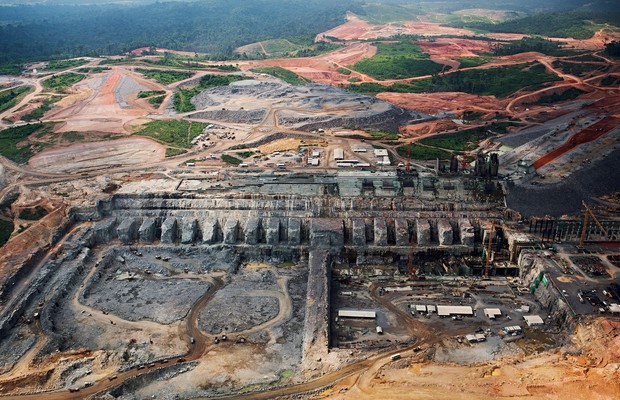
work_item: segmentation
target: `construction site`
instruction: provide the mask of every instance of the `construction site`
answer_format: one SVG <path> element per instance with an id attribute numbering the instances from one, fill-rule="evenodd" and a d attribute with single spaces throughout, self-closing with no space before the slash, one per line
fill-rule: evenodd
<path id="1" fill-rule="evenodd" d="M 450 92 L 361 94 L 338 86 L 348 80 L 338 69 L 375 54 L 371 42 L 348 42 L 341 48 L 315 57 L 239 61 L 239 71 L 182 70 L 188 77 L 167 85 L 138 72 L 147 57 L 84 74 L 38 119 L 43 127 L 14 145 L 33 154 L 24 162 L 0 157 L 0 219 L 13 227 L 0 255 L 0 397 L 23 399 L 134 399 L 407 398 L 415 390 L 424 398 L 494 399 L 499 398 L 561 399 L 576 391 L 587 399 L 620 397 L 620 182 L 615 175 L 620 159 L 620 106 L 617 84 L 603 85 L 601 80 L 618 77 L 619 61 L 602 57 L 598 40 L 574 43 L 607 67 L 585 78 L 568 75 L 554 67 L 559 58 L 532 52 L 493 59 L 479 69 L 536 61 L 561 79 L 535 91 L 520 90 L 505 98 Z M 366 39 L 430 29 L 437 35 L 471 33 L 429 22 L 374 25 L 350 15 L 348 22 L 321 37 Z M 30 127 L 23 118 L 52 96 L 41 86 L 56 74 L 40 74 L 35 63 L 9 85 L 32 85 L 33 91 L 1 115 L 6 129 Z M 422 44 L 430 56 L 458 68 L 457 57 L 490 49 L 490 41 L 442 37 Z M 210 74 L 237 79 L 229 84 L 197 90 L 189 100 L 191 111 L 175 111 L 174 98 Z M 252 68 L 278 65 L 313 81 L 294 84 Z M 537 105 L 538 98 L 572 87 L 584 89 L 577 98 Z M 181 124 L 179 138 L 145 131 L 151 123 Z M 144 91 L 162 96 L 156 107 L 140 96 Z M 457 136 L 458 145 L 422 141 Z M 439 151 L 431 157 L 415 157 L 419 149 Z M 92 69 L 104 61 L 98 58 L 83 60 Z M 368 75 L 353 72 L 363 82 L 378 82 Z M 507 124 L 505 133 L 494 132 L 497 121 Z"/>

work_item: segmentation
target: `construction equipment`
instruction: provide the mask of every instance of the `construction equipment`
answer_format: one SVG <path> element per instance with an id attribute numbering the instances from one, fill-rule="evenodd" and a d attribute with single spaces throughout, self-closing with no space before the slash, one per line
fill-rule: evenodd
<path id="1" fill-rule="evenodd" d="M 415 243 L 414 238 L 413 240 L 413 235 L 411 235 L 409 243 L 409 247 L 408 268 L 408 273 L 410 277 L 416 277 L 417 275 L 417 271 L 413 262 Z"/>
<path id="2" fill-rule="evenodd" d="M 589 221 L 589 216 L 592 218 L 601 230 L 604 235 L 607 235 L 607 231 L 605 229 L 593 213 L 587 204 L 583 201 L 582 203 L 585 208 L 583 225 L 578 248 L 581 250 L 584 248 L 584 242 L 586 237 L 587 229 Z"/>
<path id="3" fill-rule="evenodd" d="M 497 228 L 508 231 L 520 233 L 521 231 L 515 229 L 509 228 L 503 225 L 497 224 L 492 221 L 491 224 L 491 228 L 489 234 L 489 238 L 486 250 L 485 265 L 485 270 L 484 277 L 487 278 L 489 277 L 489 272 L 491 260 L 491 250 L 493 242 L 493 238 L 495 234 Z"/>

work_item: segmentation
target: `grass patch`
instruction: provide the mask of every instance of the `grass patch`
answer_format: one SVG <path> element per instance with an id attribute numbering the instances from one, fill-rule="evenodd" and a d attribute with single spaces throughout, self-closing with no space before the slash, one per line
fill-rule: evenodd
<path id="1" fill-rule="evenodd" d="M 41 119 L 45 113 L 51 109 L 53 104 L 57 102 L 61 99 L 61 96 L 53 96 L 48 98 L 43 101 L 43 104 L 31 112 L 25 115 L 21 119 L 28 122 Z"/>
<path id="2" fill-rule="evenodd" d="M 64 132 L 62 135 L 63 140 L 64 140 L 68 141 L 72 143 L 84 140 L 85 136 L 82 134 L 78 132 L 72 131 L 68 132 Z"/>
<path id="3" fill-rule="evenodd" d="M 19 218 L 25 220 L 35 221 L 40 219 L 47 215 L 48 213 L 46 209 L 40 206 L 36 206 L 35 208 L 28 208 L 22 209 L 19 215 Z"/>
<path id="4" fill-rule="evenodd" d="M 361 81 L 361 78 L 357 77 L 352 77 L 348 79 L 348 82 L 355 83 Z"/>
<path id="5" fill-rule="evenodd" d="M 172 157 L 180 155 L 187 153 L 187 151 L 183 149 L 172 148 L 168 147 L 170 148 L 166 148 L 165 158 L 166 157 Z"/>
<path id="6" fill-rule="evenodd" d="M 233 156 L 225 154 L 224 153 L 221 157 L 222 160 L 227 163 L 233 165 L 238 165 L 242 163 L 242 160 L 239 159 Z"/>
<path id="7" fill-rule="evenodd" d="M 284 81 L 290 84 L 304 84 L 310 82 L 310 81 L 290 71 L 280 67 L 261 67 L 257 68 L 251 69 L 251 71 L 257 73 L 261 73 L 271 75 Z"/>
<path id="8" fill-rule="evenodd" d="M 506 132 L 509 126 L 513 126 L 516 124 L 509 122 L 498 122 L 485 126 L 481 126 L 457 132 L 435 136 L 420 140 L 419 143 L 428 146 L 459 151 L 473 150 L 478 147 L 479 143 L 483 140 L 496 135 L 497 134 Z"/>
<path id="9" fill-rule="evenodd" d="M 158 82 L 166 85 L 183 80 L 188 79 L 195 74 L 192 72 L 179 71 L 167 70 L 156 70 L 150 69 L 136 68 L 136 72 L 138 72 L 150 79 L 156 80 Z"/>
<path id="10" fill-rule="evenodd" d="M 483 56 L 479 57 L 462 57 L 457 59 L 457 60 L 460 64 L 460 68 L 467 68 L 476 67 L 485 64 L 489 62 L 491 58 L 486 56 Z"/>
<path id="11" fill-rule="evenodd" d="M 295 266 L 295 262 L 294 262 L 291 260 L 288 260 L 284 261 L 275 265 L 277 269 L 278 268 L 289 268 Z M 282 373 L 282 377 L 288 377 L 293 375 L 291 374 L 292 375 L 284 376 L 284 374 L 288 371 L 285 371 Z"/>
<path id="12" fill-rule="evenodd" d="M 174 94 L 173 104 L 176 112 L 181 113 L 190 112 L 196 109 L 193 103 L 191 103 L 191 99 L 198 94 L 203 91 L 210 88 L 228 85 L 233 82 L 248 79 L 250 78 L 238 75 L 205 75 L 200 80 L 197 87 L 180 89 Z"/>
<path id="13" fill-rule="evenodd" d="M 3 246 L 9 239 L 14 229 L 14 225 L 12 221 L 4 220 L 5 219 L 0 219 L 0 246 Z"/>
<path id="14" fill-rule="evenodd" d="M 69 60 L 57 60 L 49 61 L 47 66 L 42 70 L 63 70 L 80 66 L 89 62 L 87 60 L 79 59 L 73 59 Z"/>
<path id="15" fill-rule="evenodd" d="M 557 75 L 547 73 L 545 67 L 538 62 L 528 63 L 494 68 L 460 71 L 430 78 L 415 81 L 409 84 L 397 83 L 390 86 L 385 86 L 375 83 L 363 83 L 359 85 L 351 86 L 347 89 L 357 92 L 372 94 L 383 92 L 419 93 L 424 92 L 450 92 L 455 91 L 481 95 L 490 95 L 498 97 L 506 97 L 521 89 L 527 88 L 544 87 L 544 83 L 561 80 Z"/>
<path id="16" fill-rule="evenodd" d="M 535 104 L 543 105 L 546 104 L 551 104 L 563 101 L 570 100 L 574 99 L 583 94 L 588 92 L 580 90 L 576 88 L 570 88 L 559 94 L 555 93 L 546 96 L 542 96 Z"/>
<path id="17" fill-rule="evenodd" d="M 52 76 L 46 80 L 42 81 L 42 85 L 47 89 L 58 92 L 63 92 L 67 88 L 81 81 L 85 76 L 80 74 L 70 73 L 65 73 L 58 75 Z"/>
<path id="18" fill-rule="evenodd" d="M 422 146 L 414 144 L 409 144 L 396 148 L 397 153 L 402 157 L 407 157 L 409 155 L 410 159 L 421 160 L 433 160 L 438 158 L 443 160 L 451 158 L 451 153 L 447 152 L 447 151 L 431 147 Z"/>
<path id="19" fill-rule="evenodd" d="M 29 93 L 33 91 L 33 87 L 29 86 L 20 86 L 14 88 L 8 89 L 0 92 L 0 112 L 7 110 L 13 107 L 25 96 Z"/>
<path id="20" fill-rule="evenodd" d="M 396 43 L 380 43 L 376 44 L 378 50 L 376 55 L 370 58 L 362 59 L 350 68 L 379 80 L 394 79 L 400 79 L 435 74 L 443 70 L 447 66 L 430 61 L 430 56 L 422 51 L 420 47 L 410 42 L 400 42 Z"/>
<path id="21" fill-rule="evenodd" d="M 381 131 L 372 131 L 368 133 L 370 134 L 370 135 L 373 140 L 394 140 L 398 139 L 399 135 L 396 133 Z"/>
<path id="22" fill-rule="evenodd" d="M 353 72 L 347 68 L 346 68 L 341 67 L 337 69 L 337 72 L 344 75 L 349 75 Z"/>
<path id="23" fill-rule="evenodd" d="M 155 120 L 146 124 L 137 134 L 143 136 L 150 137 L 174 147 L 183 148 L 191 148 L 191 141 L 197 136 L 201 134 L 208 124 L 195 122 L 183 120 Z"/>

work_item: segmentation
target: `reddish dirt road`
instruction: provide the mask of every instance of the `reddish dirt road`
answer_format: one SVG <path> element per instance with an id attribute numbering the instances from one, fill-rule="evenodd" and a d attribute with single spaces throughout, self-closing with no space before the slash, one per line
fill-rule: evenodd
<path id="1" fill-rule="evenodd" d="M 620 125 L 620 118 L 608 117 L 571 136 L 567 142 L 555 149 L 534 161 L 533 166 L 538 169 L 580 145 L 595 140 Z"/>

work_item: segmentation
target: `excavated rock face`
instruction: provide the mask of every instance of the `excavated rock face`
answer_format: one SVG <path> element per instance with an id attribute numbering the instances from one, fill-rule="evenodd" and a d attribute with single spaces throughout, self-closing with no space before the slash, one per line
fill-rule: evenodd
<path id="1" fill-rule="evenodd" d="M 279 125 L 306 131 L 329 127 L 354 126 L 392 131 L 397 131 L 399 127 L 430 119 L 429 115 L 401 108 L 373 97 L 349 92 L 333 86 L 316 84 L 292 85 L 277 81 L 242 80 L 226 86 L 209 89 L 195 96 L 192 101 L 198 111 L 192 114 L 193 118 L 206 119 L 223 122 L 250 123 L 256 124 L 262 121 L 267 114 L 265 105 L 279 109 L 276 113 Z"/>

